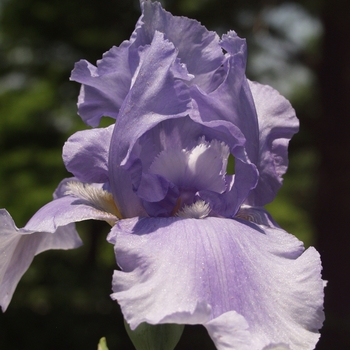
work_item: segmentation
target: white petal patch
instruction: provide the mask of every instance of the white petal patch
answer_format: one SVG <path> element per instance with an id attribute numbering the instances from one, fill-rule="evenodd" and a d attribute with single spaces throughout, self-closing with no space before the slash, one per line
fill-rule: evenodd
<path id="1" fill-rule="evenodd" d="M 208 216 L 211 210 L 209 204 L 204 201 L 200 200 L 198 200 L 190 206 L 186 205 L 175 215 L 179 217 L 189 218 L 193 218 L 200 219 L 204 218 Z"/>
<path id="2" fill-rule="evenodd" d="M 111 193 L 102 189 L 101 187 L 97 187 L 90 184 L 85 184 L 78 182 L 69 182 L 67 185 L 68 189 L 65 193 L 66 195 L 70 195 L 78 198 L 82 200 L 87 202 L 94 207 L 99 210 L 107 212 L 112 214 L 121 219 L 120 213 L 114 201 L 113 197 Z"/>
<path id="3" fill-rule="evenodd" d="M 151 173 L 161 175 L 176 185 L 181 188 L 189 188 L 198 190 L 209 190 L 221 193 L 225 191 L 227 187 L 225 179 L 228 158 L 230 153 L 229 148 L 226 144 L 215 139 L 209 142 L 202 137 L 199 140 L 197 145 L 191 149 L 171 149 L 163 150 L 154 160 L 149 170 Z"/>

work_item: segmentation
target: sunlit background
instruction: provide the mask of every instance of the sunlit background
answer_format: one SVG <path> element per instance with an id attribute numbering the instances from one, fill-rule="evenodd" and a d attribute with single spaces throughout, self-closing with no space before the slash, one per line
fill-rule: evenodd
<path id="1" fill-rule="evenodd" d="M 269 1 L 237 0 L 163 0 L 162 5 L 173 14 L 195 18 L 208 28 L 221 34 L 233 29 L 248 42 L 248 78 L 273 86 L 291 101 L 301 122 L 301 128 L 290 144 L 290 167 L 278 196 L 267 208 L 282 227 L 305 242 L 305 246 L 316 245 L 323 259 L 324 277 L 330 281 L 326 291 L 326 321 L 317 350 L 350 349 L 350 284 L 349 280 L 350 236 L 348 221 L 350 214 L 350 94 L 350 2 L 341 0 Z M 61 157 L 62 146 L 70 134 L 86 127 L 76 113 L 76 102 L 80 86 L 68 79 L 75 62 L 82 58 L 94 63 L 111 47 L 129 38 L 140 13 L 138 0 L 0 0 L 0 208 L 7 208 L 20 228 L 44 204 L 51 200 L 53 191 L 62 178 L 70 176 L 65 170 Z M 74 251 L 49 251 L 39 255 L 23 278 L 6 313 L 0 315 L 0 349 L 57 350 L 96 349 L 99 338 L 106 336 L 110 350 L 128 350 L 134 349 L 127 337 L 118 305 L 110 300 L 112 271 L 116 268 L 113 247 L 105 241 L 109 226 L 96 221 L 77 224 L 85 245 Z M 202 327 L 188 327 L 176 349 L 215 349 Z"/>

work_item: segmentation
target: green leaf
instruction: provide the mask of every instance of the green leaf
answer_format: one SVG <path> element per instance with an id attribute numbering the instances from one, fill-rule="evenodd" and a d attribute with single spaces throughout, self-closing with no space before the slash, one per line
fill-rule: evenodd
<path id="1" fill-rule="evenodd" d="M 181 337 L 185 325 L 173 324 L 166 324 L 152 325 L 145 323 L 140 324 L 135 330 L 131 330 L 130 326 L 124 320 L 125 327 L 130 338 L 133 344 L 137 350 L 173 350 L 177 344 Z"/>

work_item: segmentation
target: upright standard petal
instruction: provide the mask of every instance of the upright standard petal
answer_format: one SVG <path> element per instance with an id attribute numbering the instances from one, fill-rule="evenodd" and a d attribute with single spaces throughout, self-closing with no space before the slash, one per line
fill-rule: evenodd
<path id="1" fill-rule="evenodd" d="M 235 166 L 235 175 L 233 185 L 229 193 L 225 194 L 225 198 L 219 205 L 215 205 L 223 216 L 231 217 L 235 215 L 240 206 L 245 200 L 252 189 L 256 186 L 258 179 L 258 172 L 255 164 L 258 160 L 258 149 L 259 141 L 258 122 L 254 103 L 245 74 L 246 62 L 246 45 L 245 40 L 239 38 L 235 32 L 231 31 L 226 35 L 224 35 L 220 45 L 226 52 L 223 68 L 225 72 L 225 76 L 220 85 L 213 91 L 209 93 L 204 92 L 197 86 L 192 86 L 190 90 L 194 107 L 191 111 L 190 115 L 193 120 L 215 130 L 222 130 L 224 126 L 227 130 L 238 129 L 244 142 L 240 145 L 232 145 L 231 152 L 236 159 Z"/>
<path id="2" fill-rule="evenodd" d="M 272 201 L 282 184 L 282 175 L 286 172 L 288 164 L 288 144 L 293 135 L 298 132 L 299 126 L 299 122 L 291 105 L 287 100 L 271 87 L 254 82 L 249 82 L 249 86 L 252 93 L 257 112 L 259 128 L 259 152 L 256 164 L 259 171 L 259 181 L 256 188 L 252 192 L 245 203 L 256 206 L 262 206 Z"/>
<path id="3" fill-rule="evenodd" d="M 169 41 L 165 40 L 161 33 L 156 32 L 151 45 L 143 49 L 140 54 L 140 62 L 137 76 L 128 95 L 123 104 L 113 132 L 110 148 L 109 161 L 109 169 L 111 189 L 117 205 L 122 211 L 122 217 L 130 217 L 141 215 L 140 208 L 140 203 L 135 196 L 130 175 L 126 170 L 130 165 L 129 157 L 134 146 L 140 136 L 162 121 L 186 116 L 189 110 L 190 98 L 187 86 L 182 80 L 175 77 L 173 73 L 173 67 L 180 64 L 176 61 L 177 54 L 175 48 Z"/>
<path id="4" fill-rule="evenodd" d="M 0 305 L 3 311 L 7 309 L 15 289 L 19 281 L 30 265 L 35 255 L 50 249 L 71 249 L 79 247 L 82 243 L 77 233 L 73 224 L 58 228 L 54 233 L 40 232 L 36 232 L 24 229 L 18 229 L 15 225 L 9 213 L 5 210 L 1 208 L 0 213 Z"/>
<path id="5" fill-rule="evenodd" d="M 85 123 L 91 126 L 98 126 L 102 116 L 107 116 L 116 118 L 124 99 L 129 91 L 132 77 L 138 62 L 137 52 L 133 57 L 129 52 L 130 43 L 126 41 L 119 47 L 114 47 L 102 56 L 104 57 L 97 63 L 97 67 L 84 60 L 77 62 L 73 71 L 70 79 L 81 83 L 82 85 L 78 101 L 78 110 L 79 114 Z"/>
<path id="6" fill-rule="evenodd" d="M 271 343 L 285 343 L 295 350 L 313 349 L 319 337 L 318 330 L 323 324 L 323 285 L 320 275 L 321 266 L 318 253 L 311 247 L 302 254 L 302 243 L 282 230 L 259 226 L 245 221 L 208 217 L 204 219 L 178 218 L 150 218 L 122 220 L 113 227 L 109 239 L 115 246 L 117 261 L 122 270 L 114 272 L 112 298 L 118 300 L 125 318 L 133 329 L 143 322 L 154 324 L 164 323 L 207 324 L 214 341 L 220 343 L 219 338 L 223 336 L 235 345 L 246 338 L 246 332 L 250 332 L 250 350 L 260 350 Z M 232 320 L 232 335 L 227 330 L 226 319 Z M 210 321 L 222 316 L 225 321 L 218 319 L 211 328 Z M 237 313 L 227 318 L 222 315 L 233 311 Z M 204 309 L 198 305 L 207 305 Z"/>
<path id="7" fill-rule="evenodd" d="M 156 31 L 164 33 L 166 39 L 172 42 L 178 51 L 178 56 L 183 64 L 185 64 L 190 74 L 193 74 L 194 78 L 190 83 L 200 86 L 201 90 L 210 91 L 216 87 L 217 72 L 220 67 L 223 60 L 223 56 L 221 48 L 219 44 L 219 37 L 215 32 L 209 31 L 203 26 L 198 21 L 184 17 L 174 16 L 170 13 L 164 10 L 159 2 L 144 1 L 142 5 L 143 13 L 140 19 L 131 39 L 134 46 L 142 46 L 150 44 Z"/>
<path id="8" fill-rule="evenodd" d="M 224 35 L 221 44 L 223 49 L 227 51 L 224 64 L 225 74 L 225 78 L 215 91 L 208 93 L 203 92 L 199 87 L 195 86 L 191 87 L 191 96 L 195 101 L 198 110 L 192 112 L 191 117 L 198 122 L 208 123 L 214 121 L 228 121 L 238 128 L 244 136 L 246 140 L 245 145 L 246 151 L 251 162 L 254 163 L 258 160 L 258 144 L 259 138 L 257 117 L 254 103 L 245 74 L 247 52 L 246 43 L 244 39 L 239 38 L 235 32 L 231 31 L 228 34 Z"/>
<path id="9" fill-rule="evenodd" d="M 140 62 L 130 91 L 123 103 L 118 120 L 116 122 L 112 138 L 110 151 L 114 154 L 118 153 L 115 164 L 119 164 L 124 165 L 131 150 L 138 138 L 161 121 L 186 116 L 189 112 L 191 99 L 187 85 L 180 79 L 175 76 L 173 72 L 176 65 L 178 69 L 182 69 L 177 59 L 177 53 L 175 48 L 172 43 L 165 39 L 162 33 L 156 32 L 151 44 L 140 51 Z"/>

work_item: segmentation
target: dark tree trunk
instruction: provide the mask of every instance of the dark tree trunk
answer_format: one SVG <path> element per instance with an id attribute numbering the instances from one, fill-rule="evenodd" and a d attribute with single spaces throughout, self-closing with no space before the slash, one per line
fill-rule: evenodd
<path id="1" fill-rule="evenodd" d="M 319 186 L 316 207 L 315 223 L 318 231 L 318 247 L 322 257 L 323 265 L 323 276 L 328 282 L 325 301 L 326 321 L 322 332 L 321 342 L 317 345 L 317 350 L 343 349 L 350 349 L 350 275 L 349 271 L 350 263 L 350 139 L 350 1 L 333 0 L 326 1 L 323 15 L 324 35 L 322 62 L 319 73 L 321 98 L 323 110 L 319 125 L 318 146 L 321 156 L 319 172 Z"/>

